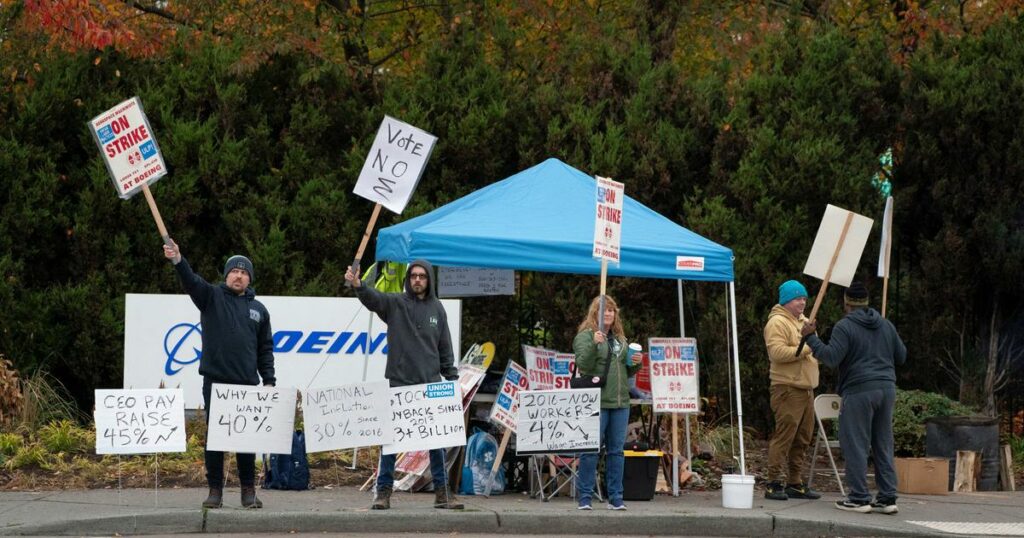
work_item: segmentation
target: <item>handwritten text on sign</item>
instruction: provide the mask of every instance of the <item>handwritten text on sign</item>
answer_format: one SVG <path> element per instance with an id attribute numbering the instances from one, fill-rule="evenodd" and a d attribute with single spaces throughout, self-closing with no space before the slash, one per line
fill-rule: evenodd
<path id="1" fill-rule="evenodd" d="M 307 452 L 317 452 L 367 446 L 374 446 L 391 443 L 394 435 L 391 421 L 389 384 L 385 381 L 374 382 L 333 387 L 308 389 L 304 392 L 303 413 Z"/>
<path id="2" fill-rule="evenodd" d="M 184 397 L 182 389 L 139 389 L 111 390 L 101 389 L 95 391 L 96 408 L 94 414 L 96 430 L 96 454 L 128 454 L 170 452 L 183 452 L 187 449 L 184 421 Z"/>
<path id="3" fill-rule="evenodd" d="M 391 388 L 390 407 L 395 441 L 382 447 L 382 454 L 396 454 L 396 453 L 466 445 L 466 436 L 461 395 L 454 381 L 442 382 Z"/>
<path id="4" fill-rule="evenodd" d="M 461 297 L 499 295 L 513 295 L 515 291 L 515 278 L 514 271 L 510 269 L 496 269 L 457 267 L 440 267 L 438 274 L 438 297 Z"/>
<path id="5" fill-rule="evenodd" d="M 528 374 L 530 388 L 537 390 L 545 390 L 569 388 L 572 366 L 574 362 L 574 354 L 568 353 L 562 353 L 542 348 L 523 345 L 524 360 Z"/>
<path id="6" fill-rule="evenodd" d="M 620 253 L 622 214 L 624 194 L 624 184 L 607 178 L 596 177 L 596 215 L 593 245 L 593 258 L 606 259 L 616 263 L 620 263 Z"/>
<path id="7" fill-rule="evenodd" d="M 699 411 L 699 390 L 697 360 L 697 344 L 695 338 L 650 338 L 649 344 L 650 379 L 654 412 L 672 412 L 695 413 Z"/>
<path id="8" fill-rule="evenodd" d="M 134 96 L 90 120 L 90 129 L 100 149 L 109 172 L 120 197 L 127 199 L 145 184 L 152 183 L 168 173 L 139 98 Z"/>
<path id="9" fill-rule="evenodd" d="M 436 140 L 434 136 L 413 126 L 385 115 L 353 191 L 357 195 L 382 205 L 395 213 L 401 213 L 408 202 L 421 176 Z"/>
<path id="10" fill-rule="evenodd" d="M 518 392 L 520 401 L 517 424 L 517 454 L 571 453 L 583 453 L 598 452 L 600 445 L 600 389 L 528 391 Z"/>
<path id="11" fill-rule="evenodd" d="M 502 381 L 501 388 L 492 407 L 489 417 L 491 421 L 502 425 L 515 432 L 520 392 L 529 389 L 529 382 L 526 370 L 517 363 L 509 361 Z"/>
<path id="12" fill-rule="evenodd" d="M 207 450 L 228 452 L 290 454 L 294 427 L 296 392 L 295 388 L 281 388 L 223 384 L 212 384 L 207 444 Z"/>

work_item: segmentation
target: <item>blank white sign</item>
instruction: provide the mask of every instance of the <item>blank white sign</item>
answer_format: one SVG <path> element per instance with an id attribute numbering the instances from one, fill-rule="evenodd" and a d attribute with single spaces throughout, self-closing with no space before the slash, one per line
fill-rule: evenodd
<path id="1" fill-rule="evenodd" d="M 873 225 L 873 220 L 869 218 L 832 205 L 828 205 L 820 225 L 804 270 L 805 274 L 824 280 L 838 243 L 848 215 L 853 215 L 851 222 L 838 257 L 829 279 L 830 282 L 847 288 L 852 281 Z"/>

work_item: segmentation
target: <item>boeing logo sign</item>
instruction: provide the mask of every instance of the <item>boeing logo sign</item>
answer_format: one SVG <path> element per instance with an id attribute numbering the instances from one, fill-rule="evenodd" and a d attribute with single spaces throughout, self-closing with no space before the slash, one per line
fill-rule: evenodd
<path id="1" fill-rule="evenodd" d="M 378 333 L 372 341 L 368 332 L 355 333 L 351 331 L 319 331 L 281 330 L 273 333 L 274 353 L 323 354 L 333 355 L 340 354 L 361 356 L 366 354 L 387 353 L 386 333 Z M 183 322 L 173 325 L 166 333 L 163 340 L 163 346 L 166 357 L 164 372 L 169 376 L 175 376 L 186 366 L 200 361 L 202 356 L 201 343 L 202 325 Z"/>
<path id="2" fill-rule="evenodd" d="M 387 327 L 376 315 L 369 312 L 354 298 L 260 296 L 260 300 L 270 312 L 275 358 L 275 371 L 278 387 L 295 387 L 300 390 L 359 382 L 383 380 L 388 348 Z M 126 294 L 125 301 L 124 388 L 183 388 L 187 409 L 202 407 L 202 377 L 198 372 L 202 356 L 203 327 L 200 322 L 200 314 L 187 295 Z M 442 302 L 446 310 L 456 356 L 460 356 L 460 336 L 461 302 L 444 298 Z"/>

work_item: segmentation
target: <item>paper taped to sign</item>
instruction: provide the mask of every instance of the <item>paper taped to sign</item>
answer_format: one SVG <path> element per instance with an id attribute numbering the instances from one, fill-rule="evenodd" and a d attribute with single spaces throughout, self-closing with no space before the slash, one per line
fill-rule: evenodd
<path id="1" fill-rule="evenodd" d="M 382 454 L 390 454 L 466 445 L 466 433 L 463 413 L 462 396 L 455 381 L 441 382 L 391 388 L 390 406 L 394 433 L 394 442 L 382 447 Z"/>
<path id="2" fill-rule="evenodd" d="M 307 452 L 317 452 L 387 444 L 393 441 L 394 433 L 391 421 L 389 384 L 386 380 L 332 387 L 307 389 L 304 393 L 302 409 Z"/>
<path id="3" fill-rule="evenodd" d="M 182 389 L 97 389 L 95 393 L 95 407 L 94 415 L 96 434 L 96 454 L 144 454 L 166 452 L 184 452 L 186 448 L 186 437 L 184 415 L 184 395 Z"/>
<path id="4" fill-rule="evenodd" d="M 211 388 L 211 395 L 207 439 L 207 450 L 228 452 L 286 454 L 291 454 L 297 389 L 289 388 L 263 387 L 214 383 Z"/>
<path id="5" fill-rule="evenodd" d="M 519 391 L 519 406 L 516 429 L 518 454 L 545 454 L 596 453 L 600 449 L 600 389 Z"/>

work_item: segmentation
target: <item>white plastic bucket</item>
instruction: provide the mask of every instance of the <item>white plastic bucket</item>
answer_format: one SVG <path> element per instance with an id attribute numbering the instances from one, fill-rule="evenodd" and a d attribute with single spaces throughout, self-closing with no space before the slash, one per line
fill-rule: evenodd
<path id="1" fill-rule="evenodd" d="M 725 508 L 748 509 L 752 509 L 755 478 L 753 475 L 746 475 L 724 474 L 721 479 L 722 485 L 722 506 Z"/>

